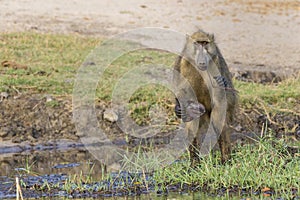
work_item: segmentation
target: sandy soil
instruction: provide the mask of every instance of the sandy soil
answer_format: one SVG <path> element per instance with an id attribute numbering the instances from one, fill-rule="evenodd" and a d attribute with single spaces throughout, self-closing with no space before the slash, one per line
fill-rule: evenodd
<path id="1" fill-rule="evenodd" d="M 129 0 L 125 1 L 113 0 L 42 0 L 0 0 L 0 32 L 30 31 L 64 33 L 72 33 L 97 36 L 108 36 L 140 27 L 159 27 L 173 29 L 185 33 L 190 33 L 199 28 L 215 34 L 218 44 L 231 68 L 253 70 L 270 70 L 290 75 L 300 70 L 300 19 L 299 15 L 300 7 L 300 2 L 296 0 L 214 0 L 207 1 L 201 0 L 165 0 L 161 1 L 151 0 Z"/>

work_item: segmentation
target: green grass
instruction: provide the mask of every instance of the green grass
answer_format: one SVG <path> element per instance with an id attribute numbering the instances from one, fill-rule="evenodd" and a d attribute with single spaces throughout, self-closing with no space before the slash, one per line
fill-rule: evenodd
<path id="1" fill-rule="evenodd" d="M 100 42 L 99 39 L 87 38 L 72 36 L 26 33 L 12 33 L 10 34 L 0 34 L 0 47 L 1 51 L 0 56 L 0 61 L 2 62 L 6 60 L 16 62 L 16 63 L 28 66 L 29 70 L 20 69 L 16 70 L 8 68 L 0 68 L 1 77 L 0 80 L 0 91 L 13 91 L 12 86 L 23 92 L 36 92 L 49 93 L 57 95 L 67 95 L 71 94 L 73 85 L 73 78 L 86 55 Z"/>
<path id="2" fill-rule="evenodd" d="M 196 168 L 190 168 L 188 162 L 179 162 L 156 172 L 156 176 L 157 184 L 161 185 L 165 188 L 171 185 L 195 185 L 202 189 L 205 188 L 209 191 L 218 192 L 218 190 L 224 187 L 229 191 L 233 188 L 239 193 L 243 189 L 248 190 L 251 197 L 251 191 L 260 191 L 265 188 L 269 188 L 273 191 L 275 196 L 291 197 L 291 189 L 298 189 L 298 196 L 300 192 L 300 167 L 299 169 L 300 163 L 299 154 L 291 154 L 288 150 L 286 143 L 282 140 L 278 140 L 274 138 L 265 137 L 256 141 L 254 144 L 235 147 L 232 159 L 225 164 L 224 165 L 220 164 L 220 156 L 218 153 L 204 157 Z"/>
<path id="3" fill-rule="evenodd" d="M 299 105 L 300 93 L 300 73 L 297 77 L 288 79 L 281 82 L 277 84 L 269 84 L 265 85 L 254 83 L 250 83 L 238 81 L 234 82 L 235 86 L 239 92 L 240 99 L 240 104 L 246 106 L 250 104 L 257 104 L 262 103 L 266 105 L 272 104 L 273 111 L 278 110 L 284 110 L 288 111 L 288 109 L 294 110 L 295 106 Z M 298 116 L 300 113 L 297 112 Z"/>

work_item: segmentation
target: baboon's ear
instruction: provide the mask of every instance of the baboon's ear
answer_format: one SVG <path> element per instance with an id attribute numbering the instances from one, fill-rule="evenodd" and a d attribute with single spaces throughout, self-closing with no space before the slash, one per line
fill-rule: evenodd
<path id="1" fill-rule="evenodd" d="M 186 41 L 188 41 L 190 37 L 187 33 L 186 36 Z"/>
<path id="2" fill-rule="evenodd" d="M 211 41 L 214 41 L 215 37 L 214 39 L 214 34 L 209 34 L 209 37 Z"/>

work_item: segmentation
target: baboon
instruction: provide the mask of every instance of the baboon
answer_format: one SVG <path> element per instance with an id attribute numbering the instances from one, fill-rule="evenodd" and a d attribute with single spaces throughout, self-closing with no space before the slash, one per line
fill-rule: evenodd
<path id="1" fill-rule="evenodd" d="M 184 48 L 181 55 L 176 60 L 174 68 L 174 83 L 179 86 L 181 80 L 178 75 L 179 74 L 188 81 L 196 96 L 198 105 L 195 102 L 185 103 L 189 102 L 185 97 L 184 89 L 179 89 L 176 99 L 175 113 L 179 117 L 186 123 L 187 130 L 192 125 L 190 121 L 195 119 L 195 113 L 198 114 L 199 120 L 199 127 L 197 128 L 197 133 L 193 133 L 194 138 L 189 148 L 192 164 L 199 162 L 199 151 L 206 133 L 211 123 L 211 118 L 214 117 L 212 125 L 217 133 L 219 146 L 221 151 L 221 158 L 223 163 L 229 159 L 231 151 L 230 136 L 231 129 L 230 128 L 234 115 L 235 108 L 237 103 L 237 95 L 232 83 L 232 76 L 222 55 L 214 40 L 214 35 L 206 33 L 200 30 L 188 37 Z M 227 114 L 223 119 L 222 130 L 219 130 L 213 126 L 220 121 L 222 114 Z M 218 109 L 222 108 L 221 103 L 226 106 L 224 108 L 224 113 L 220 113 Z M 193 109 L 197 109 L 190 114 Z"/>

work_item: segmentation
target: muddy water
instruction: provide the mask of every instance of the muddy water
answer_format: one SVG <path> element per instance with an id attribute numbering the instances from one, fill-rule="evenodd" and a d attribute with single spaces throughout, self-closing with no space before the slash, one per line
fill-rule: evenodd
<path id="1" fill-rule="evenodd" d="M 26 184 L 21 185 L 25 197 L 38 198 L 46 195 L 50 195 L 52 192 L 42 192 L 38 189 L 36 190 L 32 187 L 41 187 L 45 181 L 52 184 L 58 184 L 62 185 L 68 178 L 75 177 L 93 177 L 93 180 L 100 180 L 102 173 L 101 163 L 93 158 L 93 156 L 86 150 L 82 147 L 72 148 L 73 149 L 58 150 L 34 151 L 28 151 L 16 153 L 0 154 L 0 199 L 5 198 L 16 198 L 15 189 L 15 181 L 14 177 L 20 177 L 20 180 Z M 53 194 L 56 196 L 67 196 L 67 193 L 53 190 Z"/>
<path id="2" fill-rule="evenodd" d="M 120 197 L 116 197 L 108 198 L 106 197 L 102 199 L 111 200 L 153 200 L 203 200 L 216 200 L 221 199 L 221 198 L 209 196 L 199 192 L 197 193 L 187 193 L 183 194 L 175 193 L 168 194 L 168 196 L 163 195 L 151 194 L 139 196 L 134 196 Z M 83 199 L 74 199 L 77 200 L 95 200 L 92 198 L 85 198 Z M 233 200 L 237 200 L 242 198 L 230 198 Z"/>
<path id="3" fill-rule="evenodd" d="M 50 191 L 43 189 L 41 185 L 45 182 L 62 186 L 66 182 L 68 178 L 72 179 L 76 173 L 77 177 L 87 175 L 93 178 L 95 182 L 92 184 L 86 184 L 86 187 L 100 187 L 101 183 L 95 181 L 102 179 L 103 168 L 100 162 L 94 159 L 92 155 L 83 147 L 78 147 L 74 149 L 42 151 L 35 151 L 19 153 L 0 154 L 0 199 L 11 199 L 16 198 L 15 185 L 15 177 L 18 176 L 22 182 L 21 185 L 23 191 L 23 195 L 28 198 L 53 198 L 53 197 L 62 199 L 67 198 L 74 198 L 78 199 L 78 197 L 92 198 L 118 199 L 122 200 L 129 199 L 151 199 L 155 200 L 170 199 L 216 199 L 216 197 L 210 197 L 200 192 L 192 193 L 170 193 L 167 195 L 155 191 L 151 185 L 149 189 L 150 193 L 142 189 L 139 193 L 132 193 L 129 195 L 119 190 L 115 190 L 115 193 L 104 193 L 94 196 L 88 193 L 75 191 L 68 193 L 60 189 L 53 189 Z M 128 178 L 129 173 L 125 172 L 121 176 Z"/>
<path id="4" fill-rule="evenodd" d="M 14 176 L 19 174 L 23 174 L 27 170 L 29 170 L 31 174 L 35 174 L 39 175 L 46 174 L 62 174 L 71 175 L 83 173 L 90 173 L 86 175 L 92 175 L 96 179 L 101 177 L 102 170 L 101 163 L 94 158 L 83 146 L 78 148 L 63 150 L 39 151 L 18 153 L 0 154 L 0 176 Z"/>

